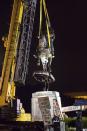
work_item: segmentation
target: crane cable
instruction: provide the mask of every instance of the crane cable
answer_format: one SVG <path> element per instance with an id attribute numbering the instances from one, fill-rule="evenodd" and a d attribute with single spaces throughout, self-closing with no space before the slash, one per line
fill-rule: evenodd
<path id="1" fill-rule="evenodd" d="M 46 4 L 45 0 L 43 0 L 44 14 L 45 12 L 46 24 L 47 32 L 48 44 L 49 44 L 48 47 L 50 47 L 50 34 L 49 27 L 51 27 L 51 26 L 48 14 L 46 6 Z"/>
<path id="2" fill-rule="evenodd" d="M 42 27 L 42 0 L 40 0 L 40 17 L 39 30 L 39 36 L 40 38 Z"/>
<path id="3" fill-rule="evenodd" d="M 51 27 L 50 21 L 47 10 L 46 5 L 46 4 L 45 0 L 40 0 L 40 19 L 39 32 L 39 37 L 41 35 L 42 25 L 42 5 L 43 7 L 46 21 L 46 25 L 47 35 L 48 42 L 48 46 L 50 49 L 50 34 L 49 27 Z"/>

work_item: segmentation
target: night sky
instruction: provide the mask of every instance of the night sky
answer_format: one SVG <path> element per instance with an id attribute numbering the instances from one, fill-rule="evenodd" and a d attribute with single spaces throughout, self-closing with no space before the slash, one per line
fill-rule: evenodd
<path id="1" fill-rule="evenodd" d="M 47 5 L 48 11 L 52 26 L 54 29 L 56 37 L 54 44 L 55 50 L 55 59 L 53 60 L 52 67 L 53 73 L 56 79 L 56 81 L 55 83 L 51 85 L 51 90 L 56 90 L 61 92 L 76 91 L 87 91 L 87 5 L 85 1 L 79 0 L 45 0 L 47 1 Z M 8 33 L 9 26 L 12 7 L 12 0 L 1 0 L 0 3 L 0 70 L 2 66 L 4 54 L 5 49 L 4 49 L 1 38 L 3 37 L 1 36 L 6 36 Z M 32 92 L 35 90 L 41 89 L 40 88 L 40 84 L 39 86 L 36 82 L 34 83 L 32 79 L 28 78 L 29 82 L 27 82 L 27 84 L 25 88 L 26 89 Z M 33 66 L 31 61 L 30 67 L 34 71 Z M 22 88 L 21 90 L 22 94 L 24 93 L 24 89 Z M 1 69 L 0 71 L 1 74 Z"/>

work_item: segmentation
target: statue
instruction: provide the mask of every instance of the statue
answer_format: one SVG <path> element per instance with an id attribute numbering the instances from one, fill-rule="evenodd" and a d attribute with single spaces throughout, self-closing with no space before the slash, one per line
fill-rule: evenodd
<path id="1" fill-rule="evenodd" d="M 37 59 L 37 66 L 43 67 L 42 68 L 42 70 L 34 72 L 33 76 L 34 76 L 35 79 L 41 82 L 50 83 L 54 82 L 55 80 L 55 79 L 52 74 L 51 71 L 52 73 L 51 68 L 52 60 L 54 57 L 54 48 L 53 44 L 55 37 L 54 31 L 51 29 L 50 33 L 49 37 L 50 35 L 50 45 L 49 47 L 48 37 L 47 33 L 42 33 L 40 37 L 38 38 L 39 40 L 36 52 L 36 56 L 35 56 Z"/>

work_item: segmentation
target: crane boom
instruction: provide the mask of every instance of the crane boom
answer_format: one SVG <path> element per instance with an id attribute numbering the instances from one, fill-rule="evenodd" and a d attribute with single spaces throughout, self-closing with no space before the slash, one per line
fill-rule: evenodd
<path id="1" fill-rule="evenodd" d="M 2 72 L 1 80 L 0 85 L 1 94 L 0 95 L 0 106 L 4 105 L 5 103 L 6 105 L 6 101 L 7 93 L 9 88 L 8 87 L 8 82 L 10 82 L 10 75 L 12 74 L 10 74 L 13 67 L 15 68 L 15 59 L 17 46 L 20 32 L 20 26 L 22 18 L 23 6 L 22 2 L 20 1 L 22 0 L 14 0 L 13 8 L 12 13 L 10 25 L 8 37 L 6 42 L 7 44 L 4 61 Z M 14 76 L 14 70 L 12 75 Z"/>
<path id="2" fill-rule="evenodd" d="M 30 54 L 30 49 L 32 38 L 33 28 L 35 15 L 37 0 L 28 0 L 30 1 L 25 0 L 24 3 L 23 17 L 22 28 L 20 39 L 19 48 L 19 50 L 16 64 L 15 75 L 14 79 L 15 83 L 25 84 L 26 78 L 28 71 L 29 60 Z"/>

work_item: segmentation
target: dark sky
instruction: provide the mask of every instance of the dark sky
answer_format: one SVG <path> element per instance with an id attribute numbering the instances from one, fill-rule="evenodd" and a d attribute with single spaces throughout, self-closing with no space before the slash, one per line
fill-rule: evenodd
<path id="1" fill-rule="evenodd" d="M 87 91 L 87 5 L 85 1 L 79 0 L 46 0 L 49 14 L 52 25 L 52 26 L 54 29 L 56 35 L 56 39 L 54 43 L 55 51 L 55 58 L 52 65 L 53 73 L 56 79 L 56 81 L 51 87 L 51 89 L 63 92 L 72 91 Z M 2 65 L 3 53 L 4 49 L 2 44 L 1 39 L 2 36 L 7 34 L 8 32 L 12 6 L 12 0 L 1 0 L 0 3 L 0 69 Z M 34 86 L 31 81 L 30 85 Z"/>

